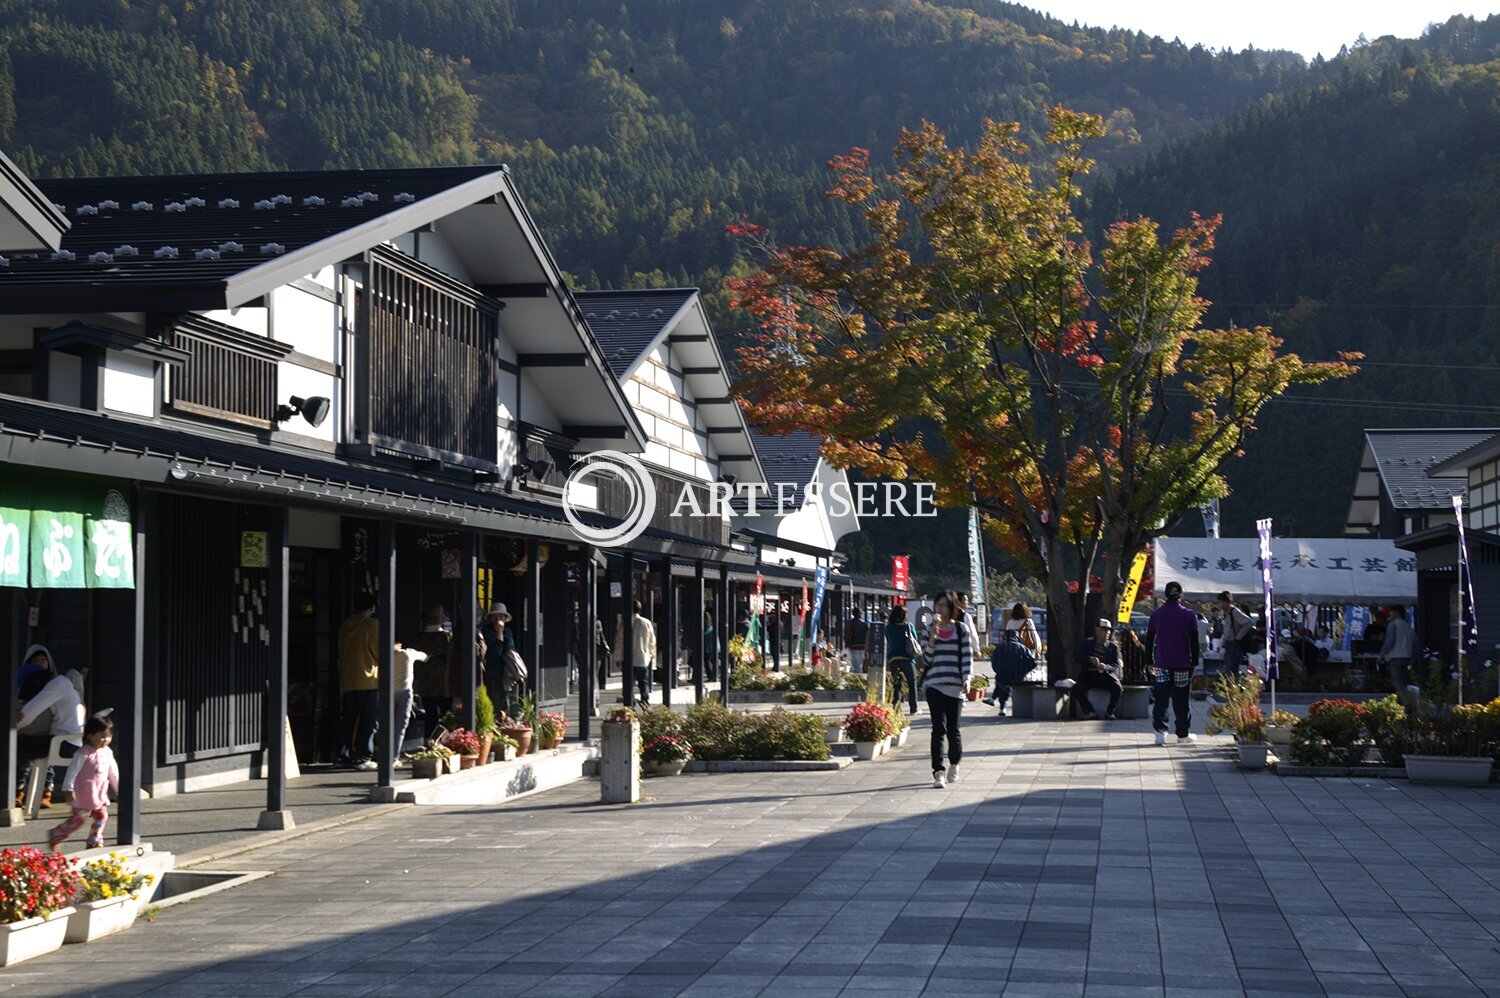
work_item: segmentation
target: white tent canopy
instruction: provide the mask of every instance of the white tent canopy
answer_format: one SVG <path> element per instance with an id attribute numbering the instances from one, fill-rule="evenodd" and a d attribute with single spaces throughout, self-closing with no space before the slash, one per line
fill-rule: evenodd
<path id="1" fill-rule="evenodd" d="M 1273 538 L 1273 584 L 1277 601 L 1341 604 L 1413 603 L 1416 598 L 1416 555 L 1396 548 L 1390 540 L 1335 538 Z M 1159 537 L 1155 542 L 1155 590 L 1159 595 L 1168 582 L 1178 581 L 1189 599 L 1210 599 L 1226 589 L 1237 596 L 1257 596 L 1263 591 L 1259 567 L 1259 542 L 1254 538 Z"/>

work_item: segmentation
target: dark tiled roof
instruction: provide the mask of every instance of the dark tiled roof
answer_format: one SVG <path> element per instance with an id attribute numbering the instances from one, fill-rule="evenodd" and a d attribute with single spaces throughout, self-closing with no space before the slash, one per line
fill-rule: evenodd
<path id="1" fill-rule="evenodd" d="M 58 253 L 10 254 L 7 266 L 0 266 L 0 292 L 61 285 L 216 285 L 231 276 L 477 178 L 499 171 L 497 165 L 378 171 L 327 171 L 40 180 L 36 185 L 64 211 L 71 225 Z"/>
<path id="2" fill-rule="evenodd" d="M 655 339 L 670 320 L 698 290 L 693 288 L 574 292 L 574 297 L 616 377 L 622 377 Z"/>
<path id="3" fill-rule="evenodd" d="M 766 434 L 752 430 L 752 437 L 772 488 L 782 482 L 800 489 L 812 481 L 820 456 L 820 438 L 802 430 L 785 436 Z"/>
<path id="4" fill-rule="evenodd" d="M 1429 477 L 1428 470 L 1494 436 L 1495 429 L 1464 428 L 1460 429 L 1393 430 L 1366 430 L 1367 443 L 1374 457 L 1377 469 L 1392 505 L 1398 509 L 1442 509 L 1450 506 L 1453 495 L 1467 496 L 1467 479 L 1465 475 L 1450 477 Z"/>

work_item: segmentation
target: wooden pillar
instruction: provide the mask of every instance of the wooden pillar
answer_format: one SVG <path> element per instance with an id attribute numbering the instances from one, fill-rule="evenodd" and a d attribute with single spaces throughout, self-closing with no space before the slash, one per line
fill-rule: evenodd
<path id="1" fill-rule="evenodd" d="M 773 666 L 777 671 L 781 671 L 782 651 L 781 645 L 782 635 L 780 601 L 780 592 L 778 588 L 767 596 L 767 616 L 769 617 L 771 645 Z"/>
<path id="2" fill-rule="evenodd" d="M 705 698 L 705 673 L 707 664 L 706 657 L 710 651 L 707 644 L 705 630 L 707 623 L 707 596 L 703 562 L 699 559 L 695 564 L 693 607 L 695 612 L 692 619 L 693 679 L 695 698 L 695 703 L 702 703 Z"/>
<path id="3" fill-rule="evenodd" d="M 141 843 L 141 800 L 145 772 L 150 766 L 150 758 L 142 748 L 147 743 L 145 727 L 145 680 L 148 662 L 157 663 L 155 611 L 160 585 L 153 575 L 159 561 L 152 561 L 152 545 L 158 541 L 158 496 L 153 491 L 137 490 L 134 531 L 134 628 L 131 673 L 128 680 L 120 685 L 120 701 L 113 716 L 116 724 L 111 747 L 119 770 L 118 811 L 116 819 L 117 844 L 132 847 Z"/>
<path id="4" fill-rule="evenodd" d="M 0 696 L 0 709 L 5 709 L 4 717 L 10 719 L 4 726 L 4 734 L 0 738 L 0 828 L 21 824 L 24 820 L 21 809 L 13 806 L 17 793 L 17 753 L 16 720 L 19 715 L 18 680 L 17 675 L 21 656 L 26 648 L 25 636 L 27 628 L 28 610 L 23 589 L 0 589 L 5 601 L 5 612 L 10 615 L 11 647 L 0 649 L 10 664 L 0 670 L 0 681 L 4 682 L 8 692 Z"/>
<path id="5" fill-rule="evenodd" d="M 663 705 L 670 706 L 676 683 L 678 611 L 670 556 L 661 559 L 663 603 L 661 625 L 657 638 L 658 658 L 663 664 L 661 698 Z"/>
<path id="6" fill-rule="evenodd" d="M 376 614 L 378 619 L 380 659 L 378 681 L 377 737 L 378 741 L 377 786 L 386 787 L 393 785 L 395 763 L 399 746 L 395 745 L 395 692 L 394 629 L 396 609 L 396 525 L 388 519 L 379 520 L 377 549 L 379 561 L 379 589 Z"/>
<path id="7" fill-rule="evenodd" d="M 621 625 L 619 638 L 622 667 L 622 700 L 625 706 L 634 708 L 635 704 L 635 693 L 634 670 L 637 665 L 633 638 L 634 622 L 633 616 L 635 555 L 629 550 L 622 553 L 622 592 Z"/>
<path id="8" fill-rule="evenodd" d="M 286 748 L 289 603 L 289 509 L 283 505 L 272 512 L 276 523 L 270 550 L 269 580 L 271 657 L 266 716 L 268 722 L 265 734 L 266 774 L 266 808 L 259 817 L 258 828 L 265 830 L 281 830 L 295 827 L 294 818 L 286 803 Z"/>
<path id="9" fill-rule="evenodd" d="M 475 700 L 477 693 L 476 641 L 479 621 L 487 607 L 478 607 L 477 584 L 479 537 L 475 532 L 466 532 L 461 537 L 459 595 L 453 608 L 453 640 L 450 648 L 455 661 L 454 668 L 457 674 L 457 686 L 453 692 L 463 703 L 462 722 L 464 727 L 473 730 L 475 725 Z M 504 704 L 495 704 L 496 712 L 504 709 Z"/>

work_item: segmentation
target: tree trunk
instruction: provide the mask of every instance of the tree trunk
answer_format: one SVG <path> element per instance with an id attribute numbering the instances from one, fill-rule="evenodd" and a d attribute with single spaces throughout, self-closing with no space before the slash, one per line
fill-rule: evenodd
<path id="1" fill-rule="evenodd" d="M 1070 676 L 1080 637 L 1081 598 L 1086 598 L 1086 592 L 1077 595 L 1067 592 L 1068 572 L 1059 555 L 1049 558 L 1047 594 L 1048 610 L 1048 672 L 1049 684 Z"/>

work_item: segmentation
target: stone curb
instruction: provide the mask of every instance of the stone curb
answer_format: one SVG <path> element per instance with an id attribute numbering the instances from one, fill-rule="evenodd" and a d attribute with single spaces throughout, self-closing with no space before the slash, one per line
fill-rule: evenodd
<path id="1" fill-rule="evenodd" d="M 367 805 L 355 811 L 284 831 L 276 831 L 244 837 L 219 846 L 215 846 L 177 857 L 176 868 L 186 868 L 227 858 L 335 828 L 402 810 L 415 805 L 400 803 L 379 805 Z"/>
<path id="2" fill-rule="evenodd" d="M 720 773 L 832 771 L 846 769 L 854 761 L 852 756 L 822 760 L 750 760 L 692 761 L 685 768 L 684 772 Z"/>
<path id="3" fill-rule="evenodd" d="M 1277 775 L 1285 777 L 1366 777 L 1380 779 L 1406 779 L 1405 767 L 1366 766 L 1358 767 L 1317 766 L 1304 766 L 1278 762 L 1271 767 Z"/>

